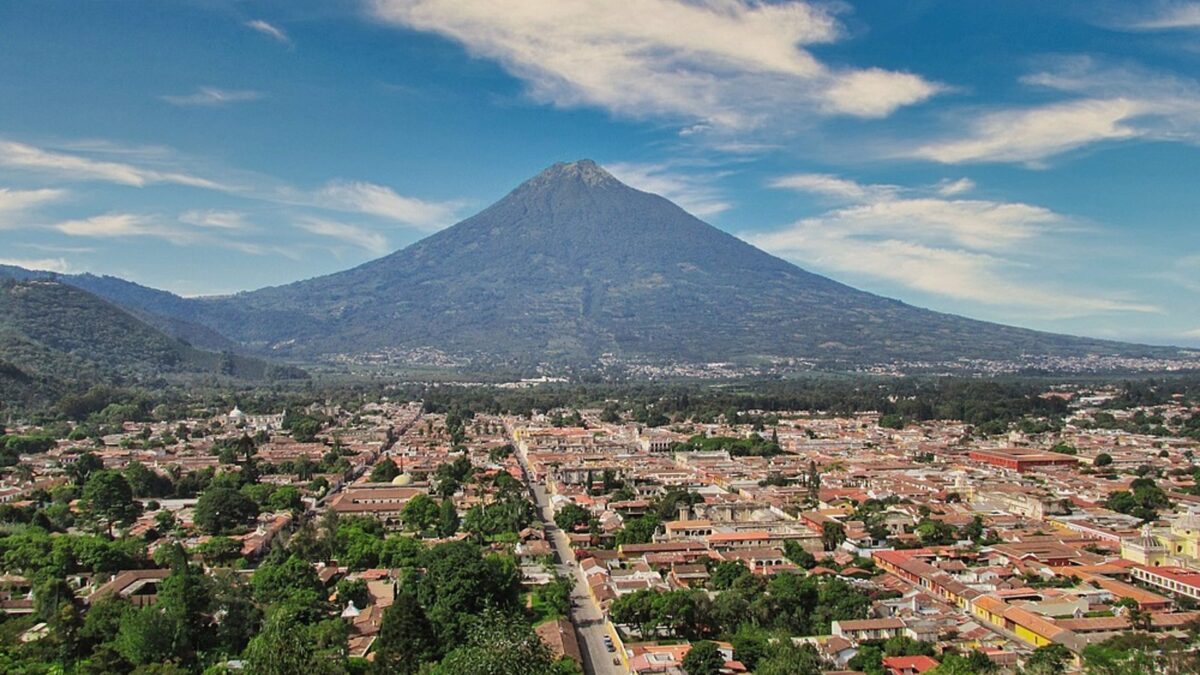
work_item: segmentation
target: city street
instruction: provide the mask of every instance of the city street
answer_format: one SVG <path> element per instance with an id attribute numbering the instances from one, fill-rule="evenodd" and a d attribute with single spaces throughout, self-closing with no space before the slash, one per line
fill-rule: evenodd
<path id="1" fill-rule="evenodd" d="M 538 513 L 558 560 L 557 569 L 560 574 L 573 578 L 571 620 L 574 625 L 584 662 L 583 667 L 586 674 L 593 675 L 622 675 L 628 671 L 620 664 L 616 651 L 609 651 L 605 643 L 607 631 L 602 612 L 589 594 L 585 580 L 576 563 L 574 553 L 566 536 L 554 523 L 553 515 L 544 486 L 532 480 L 532 474 L 522 453 L 518 450 L 516 454 L 526 478 L 526 482 L 535 500 Z"/>

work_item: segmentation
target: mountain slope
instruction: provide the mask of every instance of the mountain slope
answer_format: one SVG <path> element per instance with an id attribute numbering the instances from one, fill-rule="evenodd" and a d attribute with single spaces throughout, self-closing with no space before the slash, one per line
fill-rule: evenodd
<path id="1" fill-rule="evenodd" d="M 1177 350 L 1054 335 L 937 313 L 860 291 L 798 268 L 698 220 L 664 198 L 627 187 L 589 160 L 552 166 L 477 215 L 395 253 L 347 271 L 283 286 L 195 302 L 186 316 L 246 344 L 304 355 L 371 352 L 429 347 L 486 361 L 588 363 L 605 353 L 642 361 L 751 361 L 763 358 L 796 357 L 828 362 L 861 363 L 963 358 L 1007 359 L 1025 354 L 1070 356 L 1088 354 L 1147 356 L 1174 354 Z"/>
<path id="2" fill-rule="evenodd" d="M 74 383 L 126 382 L 156 379 L 166 376 L 215 375 L 246 379 L 265 379 L 304 376 L 295 368 L 274 366 L 259 359 L 202 351 L 166 335 L 119 308 L 87 292 L 54 280 L 33 278 L 24 281 L 0 280 L 0 376 L 0 390 L 35 388 L 63 389 Z"/>
<path id="3" fill-rule="evenodd" d="M 241 351 L 240 345 L 206 326 L 184 318 L 194 313 L 192 301 L 169 292 L 146 287 L 117 277 L 88 274 L 65 274 L 43 271 L 36 271 L 8 265 L 0 265 L 0 277 L 20 280 L 41 279 L 56 280 L 91 293 L 120 307 L 148 324 L 172 337 L 182 340 L 197 348 L 212 351 Z"/>

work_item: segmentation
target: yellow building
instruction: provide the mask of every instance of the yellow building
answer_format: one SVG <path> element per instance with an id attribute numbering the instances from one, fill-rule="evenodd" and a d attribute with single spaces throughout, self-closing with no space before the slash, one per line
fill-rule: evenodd
<path id="1" fill-rule="evenodd" d="M 1124 559 L 1150 567 L 1163 566 L 1175 566 L 1188 567 L 1200 565 L 1200 516 L 1188 514 L 1173 521 L 1167 530 L 1154 531 L 1149 525 L 1144 526 L 1139 537 L 1121 540 L 1121 554 Z"/>

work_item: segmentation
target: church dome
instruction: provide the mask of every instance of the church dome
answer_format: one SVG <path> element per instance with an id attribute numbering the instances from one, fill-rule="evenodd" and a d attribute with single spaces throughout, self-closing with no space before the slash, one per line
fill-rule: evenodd
<path id="1" fill-rule="evenodd" d="M 391 482 L 393 485 L 400 486 L 406 486 L 410 485 L 413 481 L 413 477 L 408 473 L 402 473 L 394 478 Z"/>

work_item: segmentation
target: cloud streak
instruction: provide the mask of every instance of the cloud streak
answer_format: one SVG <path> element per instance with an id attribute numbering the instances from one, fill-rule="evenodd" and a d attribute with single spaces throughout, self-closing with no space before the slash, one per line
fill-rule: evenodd
<path id="1" fill-rule="evenodd" d="M 137 187 L 158 183 L 169 183 L 207 189 L 224 190 L 229 189 L 214 181 L 183 172 L 158 170 L 124 162 L 93 159 L 83 155 L 53 151 L 18 142 L 0 140 L 0 166 L 31 171 L 65 179 L 108 182 Z"/>
<path id="2" fill-rule="evenodd" d="M 906 190 L 893 186 L 864 185 L 825 174 L 801 174 L 777 179 L 771 185 L 848 201 L 846 205 L 800 221 L 775 232 L 746 235 L 745 240 L 778 255 L 839 272 L 866 275 L 932 295 L 977 303 L 1075 315 L 1117 312 L 1157 312 L 1157 306 L 1040 287 L 1024 280 L 1026 266 L 1015 258 L 1019 248 L 1034 244 L 1050 232 L 1071 227 L 1070 219 L 1047 209 L 1029 204 L 973 199 L 955 199 L 938 196 L 940 186 L 919 190 Z"/>
<path id="3" fill-rule="evenodd" d="M 1134 17 L 1130 17 L 1118 23 L 1113 27 L 1134 31 L 1151 31 L 1189 29 L 1200 28 L 1200 2 L 1171 2 L 1154 7 L 1149 13 Z"/>
<path id="4" fill-rule="evenodd" d="M 245 26 L 282 44 L 291 45 L 292 41 L 286 32 L 280 28 L 264 20 L 258 19 L 245 22 Z"/>
<path id="5" fill-rule="evenodd" d="M 1021 81 L 1026 85 L 1064 94 L 1073 98 L 1035 106 L 1001 108 L 974 113 L 963 129 L 945 138 L 925 142 L 900 154 L 904 156 L 950 164 L 985 162 L 1023 163 L 1040 168 L 1048 158 L 1095 144 L 1140 139 L 1200 143 L 1200 83 L 1139 68 L 1104 66 L 1089 57 L 1060 59 L 1052 68 L 1026 75 Z"/>
<path id="6" fill-rule="evenodd" d="M 841 27 L 827 9 L 797 0 L 772 4 L 734 0 L 636 0 L 620 3 L 579 0 L 511 0 L 502 5 L 454 0 L 370 0 L 370 15 L 388 24 L 440 34 L 462 44 L 475 55 L 494 60 L 525 82 L 534 99 L 560 106 L 595 106 L 629 117 L 665 116 L 719 132 L 794 122 L 797 112 L 873 118 L 887 116 L 898 108 L 926 100 L 944 88 L 915 74 L 875 68 L 858 69 L 826 65 L 803 47 L 836 41 L 842 37 Z"/>
<path id="7" fill-rule="evenodd" d="M 67 194 L 65 190 L 52 189 L 19 190 L 7 188 L 0 188 L 0 229 L 10 224 L 19 225 L 19 223 L 10 223 L 9 218 L 36 208 L 43 205 L 60 200 Z"/>
<path id="8" fill-rule="evenodd" d="M 110 213 L 90 217 L 59 222 L 53 225 L 53 229 L 70 236 L 105 239 L 110 238 L 139 237 L 154 237 L 164 239 L 178 245 L 196 242 L 196 236 L 187 229 L 162 224 L 156 219 L 145 215 L 126 213 Z"/>
<path id="9" fill-rule="evenodd" d="M 40 258 L 36 259 L 18 258 L 0 258 L 0 265 L 16 266 L 29 270 L 46 271 L 60 273 L 68 273 L 72 271 L 72 267 L 65 258 Z"/>
<path id="10" fill-rule="evenodd" d="M 262 92 L 251 90 L 231 90 L 208 86 L 200 86 L 195 92 L 184 95 L 164 95 L 160 98 L 170 104 L 179 107 L 216 107 L 225 106 L 235 103 L 258 100 L 264 97 Z"/>
<path id="11" fill-rule="evenodd" d="M 361 181 L 335 181 L 327 184 L 311 195 L 300 199 L 320 208 L 373 215 L 427 231 L 436 231 L 452 224 L 455 213 L 460 206 L 460 202 L 433 202 L 400 195 L 388 187 Z"/>
<path id="12" fill-rule="evenodd" d="M 386 238 L 381 234 L 356 225 L 324 219 L 314 218 L 309 218 L 297 223 L 297 227 L 310 233 L 337 240 L 375 254 L 383 254 L 389 251 L 389 246 Z"/>
<path id="13" fill-rule="evenodd" d="M 175 184 L 227 193 L 258 201 L 308 209 L 364 214 L 428 232 L 436 231 L 453 223 L 462 205 L 461 201 L 431 201 L 399 194 L 393 188 L 364 181 L 333 180 L 317 188 L 301 188 L 258 174 L 228 170 L 223 172 L 238 179 L 227 184 L 199 176 L 183 167 L 186 163 L 173 158 L 169 150 L 156 148 L 151 152 L 139 149 L 127 151 L 114 144 L 92 141 L 74 146 L 93 152 L 63 152 L 0 139 L 0 166 L 36 173 L 67 181 L 99 181 L 141 188 L 154 184 Z M 235 212 L 191 210 L 180 216 L 186 223 L 208 227 L 232 229 L 246 225 Z M 62 191 L 49 190 L 35 193 L 0 192 L 0 215 L 4 213 L 6 200 L 13 209 L 19 200 L 45 200 L 62 196 Z M 93 158 L 88 154 L 114 155 L 126 161 Z"/>

